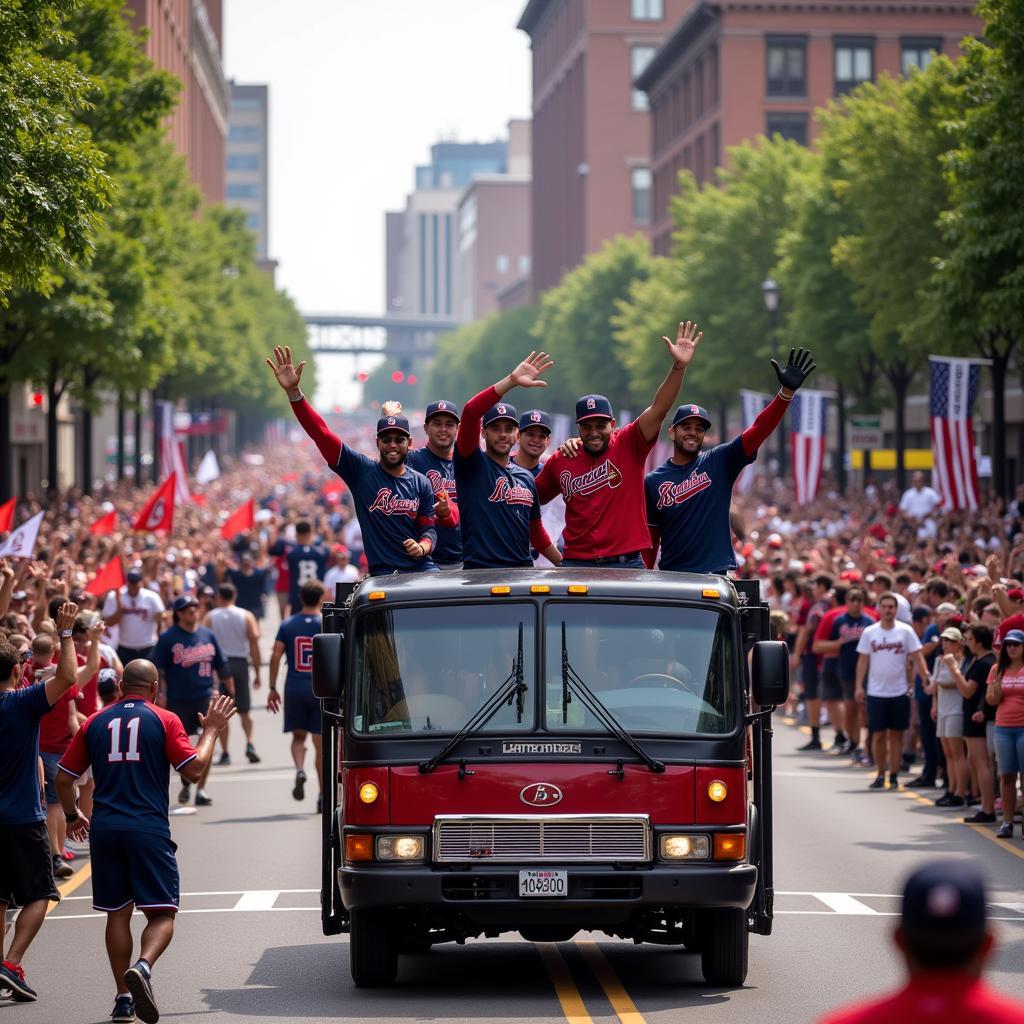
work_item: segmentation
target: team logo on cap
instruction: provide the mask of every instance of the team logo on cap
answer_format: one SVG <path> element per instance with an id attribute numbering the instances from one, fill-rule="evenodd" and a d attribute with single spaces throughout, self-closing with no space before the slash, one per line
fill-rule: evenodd
<path id="1" fill-rule="evenodd" d="M 695 405 L 690 405 L 690 411 L 692 415 L 700 415 L 699 407 Z"/>
<path id="2" fill-rule="evenodd" d="M 504 415 L 507 411 L 506 405 L 500 404 L 496 406 L 497 412 Z"/>
<path id="3" fill-rule="evenodd" d="M 439 401 L 437 407 L 439 411 L 445 411 L 447 408 L 447 403 L 444 401 Z"/>
<path id="4" fill-rule="evenodd" d="M 596 403 L 594 398 L 588 398 L 586 402 L 586 406 L 588 410 L 596 408 Z"/>
<path id="5" fill-rule="evenodd" d="M 536 422 L 540 422 L 542 418 L 540 411 L 533 411 L 530 415 L 531 421 Z"/>
<path id="6" fill-rule="evenodd" d="M 396 425 L 396 418 L 390 415 L 387 419 L 387 423 L 390 427 Z"/>

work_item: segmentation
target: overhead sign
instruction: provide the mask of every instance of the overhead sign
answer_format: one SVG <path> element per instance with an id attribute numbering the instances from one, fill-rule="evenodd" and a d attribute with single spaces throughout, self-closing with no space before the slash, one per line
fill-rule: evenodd
<path id="1" fill-rule="evenodd" d="M 876 450 L 882 448 L 884 439 L 880 416 L 851 416 L 849 422 L 849 448 L 855 450 Z"/>

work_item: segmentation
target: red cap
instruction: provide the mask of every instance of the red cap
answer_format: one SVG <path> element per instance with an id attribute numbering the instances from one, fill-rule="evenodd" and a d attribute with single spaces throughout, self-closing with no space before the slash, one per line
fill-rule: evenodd
<path id="1" fill-rule="evenodd" d="M 814 564 L 810 562 L 806 562 L 803 567 L 803 572 L 806 574 L 813 574 L 816 568 Z"/>
<path id="2" fill-rule="evenodd" d="M 758 574 L 763 577 L 770 575 L 770 566 L 766 563 L 761 563 L 758 568 Z"/>
<path id="3" fill-rule="evenodd" d="M 1011 601 L 1020 602 L 1024 602 L 1024 589 L 1018 588 L 1014 588 L 1007 591 L 1007 596 Z"/>
<path id="4" fill-rule="evenodd" d="M 899 560 L 895 555 L 886 557 L 886 561 L 892 568 L 898 567 L 899 563 Z"/>
<path id="5" fill-rule="evenodd" d="M 750 556 L 755 549 L 753 542 L 747 542 L 743 544 L 741 549 L 741 553 L 745 558 Z"/>
<path id="6" fill-rule="evenodd" d="M 337 544 L 334 550 L 336 554 L 343 554 L 347 555 L 350 554 L 349 550 L 346 545 L 342 544 Z"/>
<path id="7" fill-rule="evenodd" d="M 869 527 L 868 532 L 871 536 L 878 540 L 883 540 L 887 537 L 887 532 L 884 526 L 880 523 L 876 523 Z"/>

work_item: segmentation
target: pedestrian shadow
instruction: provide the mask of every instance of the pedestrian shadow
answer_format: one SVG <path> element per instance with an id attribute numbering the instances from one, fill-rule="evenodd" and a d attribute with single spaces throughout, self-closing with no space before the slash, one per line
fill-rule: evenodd
<path id="1" fill-rule="evenodd" d="M 304 821 L 319 818 L 318 814 L 312 810 L 308 812 L 281 813 L 269 815 L 228 818 L 201 821 L 204 826 L 212 826 L 236 824 L 257 824 L 276 823 L 290 821 Z"/>

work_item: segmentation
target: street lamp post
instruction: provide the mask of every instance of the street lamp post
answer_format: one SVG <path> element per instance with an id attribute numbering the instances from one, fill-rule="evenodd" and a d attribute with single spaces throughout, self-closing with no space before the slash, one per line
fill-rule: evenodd
<path id="1" fill-rule="evenodd" d="M 778 328 L 778 315 L 780 296 L 780 289 L 777 281 L 770 276 L 763 281 L 761 286 L 764 303 L 770 318 L 771 328 L 771 343 L 772 357 L 778 361 L 779 357 Z M 784 479 L 786 475 L 786 429 L 784 421 L 777 429 L 777 454 L 779 478 Z"/>

